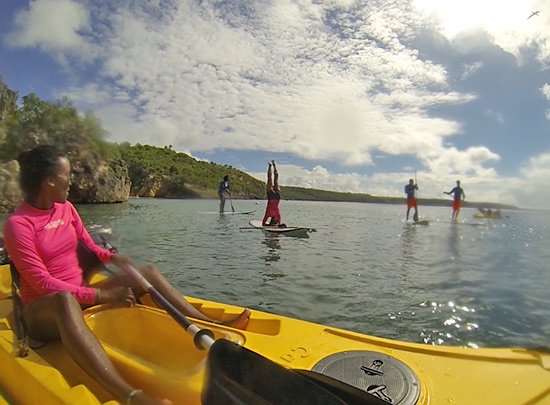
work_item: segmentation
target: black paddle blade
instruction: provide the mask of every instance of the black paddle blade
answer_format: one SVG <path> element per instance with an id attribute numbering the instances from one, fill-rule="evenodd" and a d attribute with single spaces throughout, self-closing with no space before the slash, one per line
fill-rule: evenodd
<path id="1" fill-rule="evenodd" d="M 416 211 L 413 216 L 413 220 L 416 222 L 418 222 L 418 214 Z"/>
<path id="2" fill-rule="evenodd" d="M 361 390 L 327 376 L 304 370 L 291 370 L 277 364 L 250 350 L 224 339 L 219 339 L 212 346 L 208 355 L 206 380 L 202 395 L 202 403 L 206 405 L 242 405 L 246 404 L 271 405 L 279 404 L 283 405 L 387 405 L 387 403 Z"/>

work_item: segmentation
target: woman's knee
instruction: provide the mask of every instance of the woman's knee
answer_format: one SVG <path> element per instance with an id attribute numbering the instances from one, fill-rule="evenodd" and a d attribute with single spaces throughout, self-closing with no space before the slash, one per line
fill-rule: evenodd
<path id="1" fill-rule="evenodd" d="M 57 311 L 65 313 L 72 312 L 76 312 L 81 313 L 82 310 L 80 305 L 74 296 L 69 292 L 65 291 L 61 291 L 56 293 L 53 297 L 53 301 Z"/>
<path id="2" fill-rule="evenodd" d="M 140 268 L 141 273 L 146 279 L 150 281 L 151 280 L 158 279 L 162 275 L 156 266 L 149 264 Z"/>

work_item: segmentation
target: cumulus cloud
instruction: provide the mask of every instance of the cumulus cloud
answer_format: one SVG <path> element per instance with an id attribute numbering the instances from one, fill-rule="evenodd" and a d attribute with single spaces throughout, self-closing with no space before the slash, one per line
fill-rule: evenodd
<path id="1" fill-rule="evenodd" d="M 461 77 L 463 81 L 464 80 L 483 67 L 483 63 L 478 61 L 478 62 L 473 63 L 469 64 L 464 64 L 463 67 L 463 72 Z"/>
<path id="2" fill-rule="evenodd" d="M 550 43 L 541 19 L 517 22 L 517 16 L 525 12 L 525 5 L 515 0 L 503 7 L 499 2 L 466 0 L 456 3 L 429 0 L 337 0 L 313 3 L 284 0 L 273 2 L 199 2 L 180 0 L 149 2 L 94 0 L 36 0 L 16 16 L 16 30 L 6 37 L 11 46 L 40 48 L 68 66 L 68 61 L 94 61 L 98 71 L 59 91 L 58 96 L 69 96 L 81 109 L 94 111 L 101 119 L 112 141 L 174 146 L 176 150 L 197 154 L 229 149 L 244 151 L 268 151 L 296 156 L 309 161 L 330 161 L 347 168 L 349 173 L 330 172 L 313 162 L 311 168 L 287 167 L 288 180 L 291 184 L 338 190 L 401 195 L 403 173 L 361 175 L 358 167 L 376 168 L 377 157 L 412 156 L 423 165 L 423 178 L 432 182 L 425 191 L 436 195 L 459 177 L 469 180 L 471 187 L 499 177 L 492 165 L 501 157 L 487 146 L 457 146 L 452 140 L 468 131 L 460 118 L 432 114 L 436 108 L 471 104 L 481 95 L 457 90 L 446 65 L 430 60 L 412 45 L 416 36 L 429 32 L 436 38 L 440 30 L 455 40 L 453 52 L 460 48 L 459 33 L 473 29 L 481 32 L 479 44 L 468 43 L 469 49 L 495 43 L 519 54 L 521 47 L 536 41 L 539 60 L 544 60 L 543 44 Z M 466 82 L 485 68 L 485 63 L 472 58 L 457 67 L 456 80 Z M 484 108 L 485 113 L 502 123 L 506 119 L 498 109 Z M 540 2 L 541 16 L 550 15 L 547 5 Z M 547 84 L 541 90 L 548 97 Z M 482 21 L 487 31 L 479 31 Z M 522 35 L 509 35 L 517 29 Z"/>
<path id="3" fill-rule="evenodd" d="M 547 82 L 541 89 L 542 94 L 546 97 L 546 99 L 550 101 L 550 86 Z M 547 109 L 546 113 L 546 117 L 549 121 L 550 119 L 550 109 Z"/>
<path id="4" fill-rule="evenodd" d="M 547 66 L 550 62 L 550 33 L 547 27 L 550 22 L 550 3 L 545 0 L 536 0 L 528 2 L 521 0 L 507 0 L 505 8 L 500 0 L 465 0 L 457 2 L 434 0 L 413 0 L 420 9 L 430 13 L 435 21 L 439 21 L 442 31 L 448 38 L 452 38 L 466 31 L 482 29 L 490 36 L 495 44 L 507 51 L 512 53 L 521 61 L 521 51 L 527 45 L 539 44 L 536 49 L 538 60 Z M 539 15 L 529 19 L 532 10 L 540 10 Z"/>
<path id="5" fill-rule="evenodd" d="M 94 95 L 95 104 L 89 106 L 100 114 L 116 141 L 127 140 L 140 141 L 144 137 L 171 144 L 179 150 L 209 151 L 227 147 L 252 150 L 274 150 L 310 159 L 331 159 L 347 165 L 373 164 L 372 152 L 376 150 L 391 154 L 440 151 L 443 139 L 456 133 L 460 125 L 454 122 L 429 117 L 425 110 L 434 105 L 468 102 L 473 96 L 447 90 L 445 70 L 441 66 L 420 59 L 416 50 L 406 47 L 400 39 L 412 36 L 416 25 L 421 26 L 423 20 L 406 5 L 396 1 L 389 9 L 386 2 L 348 2 L 323 5 L 309 5 L 283 1 L 268 5 L 261 3 L 237 8 L 230 2 L 213 5 L 176 2 L 163 4 L 162 12 L 124 3 L 110 7 L 108 30 L 101 34 L 103 74 L 108 80 Z M 81 98 L 82 89 L 76 88 L 64 93 L 72 98 Z M 101 6 L 91 8 L 98 14 Z"/>
<path id="6" fill-rule="evenodd" d="M 47 53 L 50 53 L 60 61 L 66 63 L 66 54 L 76 55 L 79 59 L 91 60 L 95 54 L 95 48 L 89 44 L 83 34 L 88 33 L 90 29 L 91 18 L 87 9 L 77 2 L 70 0 L 37 0 L 30 3 L 29 8 L 20 12 L 16 15 L 15 22 L 16 29 L 5 37 L 6 44 L 13 47 L 36 47 Z"/>
<path id="7" fill-rule="evenodd" d="M 547 186 L 548 180 L 550 177 L 550 153 L 545 153 L 532 158 L 522 167 L 521 172 L 522 176 L 519 180 L 514 191 L 517 199 L 523 207 L 538 208 L 547 208 L 550 197 L 550 192 Z"/>

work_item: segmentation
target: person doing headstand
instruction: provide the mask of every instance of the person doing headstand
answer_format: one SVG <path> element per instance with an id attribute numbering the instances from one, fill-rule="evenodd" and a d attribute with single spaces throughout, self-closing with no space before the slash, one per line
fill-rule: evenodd
<path id="1" fill-rule="evenodd" d="M 278 173 L 274 159 L 272 161 L 268 163 L 266 191 L 267 197 L 267 205 L 264 217 L 262 221 L 262 226 L 274 226 L 285 227 L 281 222 L 281 215 L 279 205 L 281 197 L 278 179 Z M 273 169 L 273 175 L 271 174 Z"/>

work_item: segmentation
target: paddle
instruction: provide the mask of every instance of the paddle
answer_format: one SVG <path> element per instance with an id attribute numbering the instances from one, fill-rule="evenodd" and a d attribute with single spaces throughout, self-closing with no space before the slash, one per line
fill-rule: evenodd
<path id="1" fill-rule="evenodd" d="M 190 334 L 194 337 L 194 342 L 198 349 L 208 349 L 214 342 L 214 335 L 212 331 L 207 329 L 201 329 L 197 326 L 193 324 L 174 306 L 157 290 L 139 273 L 135 267 L 128 265 L 123 268 L 145 291 L 149 293 L 155 302 L 162 308 L 179 324 Z"/>
<path id="2" fill-rule="evenodd" d="M 315 404 L 334 405 L 355 404 L 376 405 L 387 405 L 387 403 L 368 393 L 333 378 L 305 370 L 294 370 L 288 369 L 248 349 L 226 339 L 215 340 L 212 331 L 200 328 L 192 323 L 180 312 L 131 265 L 123 268 L 142 288 L 148 292 L 159 306 L 164 309 L 192 336 L 197 347 L 210 349 L 207 362 L 207 379 L 202 394 L 202 403 L 206 405 L 222 404 L 270 404 L 311 405 Z"/>
<path id="3" fill-rule="evenodd" d="M 232 203 L 232 198 L 230 193 L 228 191 L 230 201 L 231 209 L 232 207 L 232 212 L 235 212 L 235 210 Z"/>
<path id="4" fill-rule="evenodd" d="M 414 212 L 413 218 L 414 222 L 418 222 L 418 203 L 417 201 L 417 205 L 415 209 L 415 214 Z M 415 187 L 417 184 L 417 173 L 415 170 Z"/>

